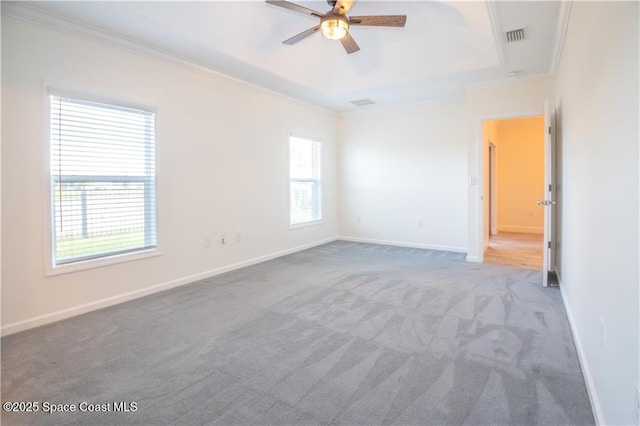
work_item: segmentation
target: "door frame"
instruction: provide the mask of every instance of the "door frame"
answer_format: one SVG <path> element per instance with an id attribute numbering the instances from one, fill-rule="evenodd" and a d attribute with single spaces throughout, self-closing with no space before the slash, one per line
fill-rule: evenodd
<path id="1" fill-rule="evenodd" d="M 483 121 L 517 118 L 523 118 L 535 116 L 543 116 L 545 112 L 543 104 L 539 110 L 533 110 L 485 114 L 481 114 L 476 117 L 475 146 L 476 156 L 476 163 L 475 165 L 476 175 L 475 179 L 470 178 L 470 182 L 475 181 L 477 186 L 475 210 L 469 213 L 475 215 L 475 229 L 471 228 L 471 234 L 473 238 L 469 245 L 475 248 L 477 256 L 471 260 L 468 256 L 468 260 L 474 261 L 480 263 L 484 263 L 484 236 L 486 231 L 484 228 L 484 199 L 486 188 L 484 188 L 484 161 L 485 155 L 483 143 Z"/>

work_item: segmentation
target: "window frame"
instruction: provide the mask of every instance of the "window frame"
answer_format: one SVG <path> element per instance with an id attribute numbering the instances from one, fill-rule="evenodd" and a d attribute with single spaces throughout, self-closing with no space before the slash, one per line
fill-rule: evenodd
<path id="1" fill-rule="evenodd" d="M 44 160 L 43 175 L 45 202 L 44 219 L 46 233 L 45 244 L 45 269 L 43 274 L 47 277 L 127 262 L 159 256 L 162 254 L 160 247 L 160 231 L 158 177 L 158 114 L 157 109 L 146 106 L 140 104 L 102 96 L 94 96 L 72 91 L 49 88 L 44 91 L 44 118 L 45 122 L 44 131 Z M 54 205 L 54 189 L 51 166 L 52 157 L 51 128 L 51 100 L 52 96 L 61 97 L 102 104 L 112 107 L 138 110 L 154 114 L 154 123 L 153 156 L 155 171 L 154 182 L 156 243 L 155 247 L 144 248 L 78 259 L 56 264 L 54 248 L 55 244 L 55 217 L 53 213 Z"/>
<path id="2" fill-rule="evenodd" d="M 322 161 L 323 163 L 323 143 L 320 139 L 294 133 L 289 133 L 287 141 L 287 146 L 288 160 L 287 164 L 288 170 L 288 215 L 289 219 L 288 221 L 290 230 L 323 224 L 324 223 L 323 204 L 322 199 L 323 195 L 322 191 L 323 169 Z M 317 179 L 299 178 L 294 179 L 291 175 L 291 138 L 303 139 L 319 145 L 317 151 L 319 155 L 318 175 Z M 291 189 L 293 181 L 298 182 L 315 182 L 318 194 L 318 208 L 319 216 L 320 217 L 304 221 L 293 223 L 292 218 Z"/>

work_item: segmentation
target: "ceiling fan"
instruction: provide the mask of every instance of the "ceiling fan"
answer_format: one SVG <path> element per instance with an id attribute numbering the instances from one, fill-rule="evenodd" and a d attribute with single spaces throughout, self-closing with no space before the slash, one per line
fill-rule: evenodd
<path id="1" fill-rule="evenodd" d="M 319 24 L 284 41 L 283 44 L 292 45 L 320 31 L 326 38 L 335 40 L 339 39 L 348 54 L 354 53 L 360 49 L 350 33 L 349 28 L 353 26 L 374 26 L 397 27 L 404 27 L 406 22 L 406 15 L 385 15 L 353 16 L 349 17 L 346 15 L 356 0 L 326 0 L 332 9 L 324 14 L 300 5 L 283 0 L 266 0 L 266 3 L 281 7 L 308 15 L 314 16 L 320 19 Z"/>

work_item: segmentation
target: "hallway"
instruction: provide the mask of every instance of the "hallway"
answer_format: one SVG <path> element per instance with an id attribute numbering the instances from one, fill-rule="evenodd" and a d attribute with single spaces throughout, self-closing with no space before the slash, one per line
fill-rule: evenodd
<path id="1" fill-rule="evenodd" d="M 485 250 L 484 262 L 498 264 L 516 266 L 540 270 L 542 269 L 542 252 L 543 234 L 517 233 L 511 233 L 503 232 L 496 235 L 492 235 L 489 242 L 489 247 Z"/>

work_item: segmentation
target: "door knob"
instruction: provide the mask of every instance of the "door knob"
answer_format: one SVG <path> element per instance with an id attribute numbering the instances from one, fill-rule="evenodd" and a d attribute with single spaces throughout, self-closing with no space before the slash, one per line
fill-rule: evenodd
<path id="1" fill-rule="evenodd" d="M 555 201 L 549 200 L 537 200 L 536 203 L 537 204 L 541 206 L 546 206 L 555 205 L 556 203 Z"/>

